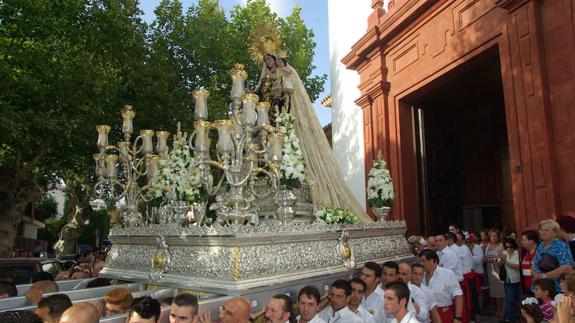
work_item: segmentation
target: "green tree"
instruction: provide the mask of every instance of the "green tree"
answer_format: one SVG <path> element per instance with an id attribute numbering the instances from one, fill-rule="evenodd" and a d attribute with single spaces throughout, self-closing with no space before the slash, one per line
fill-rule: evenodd
<path id="1" fill-rule="evenodd" d="M 304 24 L 298 7 L 285 20 L 272 13 L 264 0 L 251 0 L 243 7 L 235 6 L 228 19 L 216 0 L 201 0 L 184 14 L 180 0 L 163 0 L 156 9 L 156 20 L 149 26 L 143 22 L 137 0 L 37 0 L 33 1 L 5 0 L 0 2 L 0 145 L 0 257 L 9 256 L 14 243 L 16 232 L 26 205 L 40 198 L 45 187 L 44 174 L 55 174 L 66 181 L 69 206 L 69 222 L 60 232 L 59 250 L 64 253 L 79 238 L 84 222 L 93 215 L 88 204 L 94 182 L 92 153 L 96 152 L 96 124 L 111 124 L 110 143 L 120 139 L 121 118 L 119 112 L 123 105 L 132 104 L 137 112 L 135 133 L 142 129 L 167 130 L 174 133 L 176 121 L 182 121 L 183 128 L 189 132 L 192 127 L 192 90 L 202 87 L 210 90 L 210 120 L 225 118 L 229 103 L 230 80 L 228 72 L 236 62 L 245 64 L 250 77 L 248 87 L 254 87 L 262 67 L 251 61 L 248 51 L 251 33 L 259 23 L 268 22 L 281 27 L 291 65 L 296 67 L 313 100 L 321 92 L 326 76 L 312 76 L 313 34 Z"/>
<path id="2" fill-rule="evenodd" d="M 59 173 L 67 182 L 66 174 L 73 174 L 88 179 L 91 172 L 91 154 L 94 150 L 95 125 L 110 119 L 124 103 L 132 101 L 137 85 L 131 82 L 133 74 L 138 72 L 145 56 L 145 38 L 146 26 L 139 17 L 141 13 L 135 0 L 106 1 L 102 0 L 46 0 L 30 1 L 6 0 L 0 3 L 0 106 L 0 143 L 0 257 L 9 255 L 15 239 L 16 230 L 25 206 L 40 196 L 44 185 L 39 185 L 43 174 Z"/>

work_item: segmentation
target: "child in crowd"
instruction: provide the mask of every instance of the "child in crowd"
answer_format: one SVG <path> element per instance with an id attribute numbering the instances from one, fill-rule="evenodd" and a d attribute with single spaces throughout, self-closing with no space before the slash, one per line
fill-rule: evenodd
<path id="1" fill-rule="evenodd" d="M 540 302 L 539 306 L 543 315 L 543 320 L 550 321 L 553 317 L 554 311 L 554 307 L 552 301 L 554 298 L 556 290 L 554 282 L 552 279 L 540 279 L 534 282 L 534 295 Z"/>
<path id="2" fill-rule="evenodd" d="M 521 322 L 524 323 L 540 323 L 543 319 L 543 315 L 537 299 L 533 297 L 524 297 L 521 302 L 520 305 L 521 317 L 522 315 Z"/>

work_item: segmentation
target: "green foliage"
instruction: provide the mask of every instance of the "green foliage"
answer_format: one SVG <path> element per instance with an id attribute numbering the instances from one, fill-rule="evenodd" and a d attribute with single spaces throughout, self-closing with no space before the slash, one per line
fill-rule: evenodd
<path id="1" fill-rule="evenodd" d="M 68 218 L 65 215 L 60 218 L 53 216 L 48 218 L 44 220 L 45 227 L 38 230 L 38 239 L 47 241 L 49 246 L 53 246 L 58 239 L 59 239 L 59 235 L 62 228 L 68 222 Z"/>
<path id="2" fill-rule="evenodd" d="M 228 19 L 216 0 L 200 0 L 185 13 L 179 0 L 163 0 L 155 10 L 156 19 L 150 26 L 143 22 L 137 0 L 2 0 L 0 4 L 0 137 L 0 166 L 16 174 L 15 179 L 40 178 L 47 174 L 61 177 L 72 188 L 68 192 L 72 206 L 87 207 L 88 199 L 75 197 L 77 193 L 84 195 L 94 183 L 92 153 L 96 152 L 96 124 L 111 124 L 110 142 L 115 143 L 122 136 L 120 111 L 123 105 L 132 104 L 137 113 L 134 125 L 136 135 L 142 129 L 166 130 L 174 132 L 177 121 L 181 121 L 183 131 L 191 132 L 193 119 L 192 90 L 202 87 L 212 92 L 209 101 L 211 120 L 225 118 L 228 109 L 231 82 L 228 72 L 235 62 L 244 63 L 249 74 L 248 88 L 254 88 L 262 68 L 249 57 L 250 34 L 261 22 L 271 22 L 281 27 L 290 63 L 299 73 L 313 101 L 322 90 L 326 76 L 311 76 L 314 43 L 312 31 L 305 26 L 298 7 L 288 18 L 280 18 L 272 12 L 264 0 L 249 0 L 245 7 L 234 7 Z"/>
<path id="3" fill-rule="evenodd" d="M 96 245 L 96 235 L 98 234 L 100 241 L 108 239 L 110 228 L 110 217 L 107 211 L 104 210 L 102 211 L 93 212 L 90 217 L 89 222 L 84 228 L 80 237 L 77 242 L 79 244 L 86 244 L 95 247 Z"/>
<path id="4" fill-rule="evenodd" d="M 54 217 L 56 216 L 58 212 L 57 207 L 58 209 L 58 204 L 56 200 L 53 196 L 48 195 L 39 200 L 36 204 L 36 206 L 42 213 L 46 218 Z"/>

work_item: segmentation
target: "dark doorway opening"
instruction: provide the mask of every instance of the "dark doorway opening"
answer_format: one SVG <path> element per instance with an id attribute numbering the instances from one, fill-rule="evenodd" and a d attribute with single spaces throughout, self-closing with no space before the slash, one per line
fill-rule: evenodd
<path id="1" fill-rule="evenodd" d="M 426 233 L 441 232 L 447 230 L 449 224 L 456 223 L 468 229 L 479 230 L 486 228 L 504 228 L 511 229 L 515 227 L 509 165 L 509 156 L 504 99 L 501 76 L 501 70 L 497 48 L 493 48 L 487 52 L 455 69 L 407 98 L 413 110 L 416 149 L 417 153 L 420 222 L 423 226 L 422 231 Z"/>

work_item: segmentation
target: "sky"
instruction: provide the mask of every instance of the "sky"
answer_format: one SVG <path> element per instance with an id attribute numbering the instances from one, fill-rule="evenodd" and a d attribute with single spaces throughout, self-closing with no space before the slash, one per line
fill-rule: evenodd
<path id="1" fill-rule="evenodd" d="M 271 8 L 278 16 L 283 17 L 289 16 L 296 5 L 300 5 L 302 9 L 301 15 L 307 27 L 313 30 L 315 37 L 316 46 L 313 64 L 317 67 L 312 74 L 317 75 L 327 74 L 328 78 L 324 85 L 324 90 L 314 104 L 317 113 L 321 124 L 324 126 L 331 122 L 331 109 L 323 107 L 319 102 L 329 94 L 329 72 L 330 67 L 329 56 L 328 21 L 328 13 L 327 0 L 266 0 Z M 155 7 L 160 3 L 160 0 L 140 0 L 140 7 L 144 13 L 143 19 L 147 22 L 151 23 L 155 18 L 154 11 Z M 220 5 L 228 13 L 234 6 L 238 5 L 243 6 L 248 0 L 219 0 Z M 181 0 L 186 11 L 191 4 L 197 3 L 197 0 Z"/>

